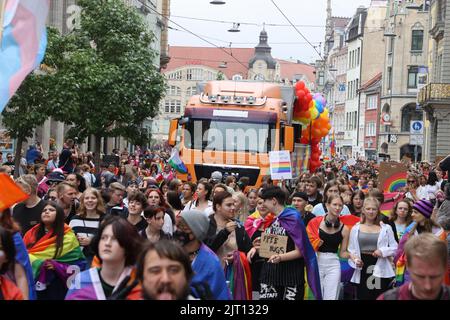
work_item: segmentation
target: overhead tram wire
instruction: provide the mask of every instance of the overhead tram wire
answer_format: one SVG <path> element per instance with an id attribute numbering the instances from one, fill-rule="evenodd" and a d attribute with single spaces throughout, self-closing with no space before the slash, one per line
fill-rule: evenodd
<path id="1" fill-rule="evenodd" d="M 315 48 L 317 47 L 313 45 L 298 29 L 291 21 L 281 9 L 275 2 L 274 0 L 270 0 L 272 3 L 283 16 L 296 31 L 314 50 L 318 55 L 323 62 L 324 60 L 324 59 L 320 52 Z M 337 81 L 336 77 L 332 74 L 330 73 L 334 80 L 335 81 Z"/>
<path id="2" fill-rule="evenodd" d="M 230 56 L 245 68 L 247 68 L 247 66 L 245 65 L 230 53 L 225 50 L 224 48 L 217 45 L 208 40 L 207 40 L 191 31 L 177 23 L 160 13 L 158 11 L 151 7 L 146 4 L 141 4 L 143 5 L 158 15 L 162 17 L 167 19 L 170 22 L 189 33 L 207 43 L 221 50 Z"/>
<path id="3" fill-rule="evenodd" d="M 309 44 L 306 42 L 270 42 L 270 44 L 275 45 L 298 45 Z M 199 35 L 207 39 L 211 39 L 212 40 L 229 44 L 231 41 L 228 41 L 203 35 Z M 253 46 L 257 43 L 253 42 L 232 42 L 235 45 L 253 45 Z M 169 29 L 180 32 L 187 32 L 183 30 L 182 30 L 169 26 Z M 320 44 L 323 42 L 317 41 L 316 42 L 312 42 L 310 43 L 316 44 Z"/>
<path id="4" fill-rule="evenodd" d="M 171 15 L 171 17 L 176 18 L 186 19 L 193 20 L 209 22 L 220 23 L 225 24 L 236 23 L 236 21 L 215 20 L 212 19 L 200 18 L 183 16 Z M 281 24 L 269 23 L 265 23 L 265 26 L 280 27 L 291 27 L 291 25 L 289 24 Z M 322 25 L 295 25 L 298 27 L 324 28 L 326 26 Z M 258 26 L 260 27 L 264 25 L 262 24 L 251 22 L 238 22 L 242 25 L 245 25 Z"/>

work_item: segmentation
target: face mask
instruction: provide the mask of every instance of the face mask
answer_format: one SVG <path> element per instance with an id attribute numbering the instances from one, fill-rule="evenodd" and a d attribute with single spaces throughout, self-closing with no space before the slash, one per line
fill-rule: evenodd
<path id="1" fill-rule="evenodd" d="M 190 234 L 179 230 L 178 230 L 174 232 L 173 235 L 174 240 L 180 242 L 182 246 L 184 246 L 193 240 L 193 239 L 190 238 Z"/>

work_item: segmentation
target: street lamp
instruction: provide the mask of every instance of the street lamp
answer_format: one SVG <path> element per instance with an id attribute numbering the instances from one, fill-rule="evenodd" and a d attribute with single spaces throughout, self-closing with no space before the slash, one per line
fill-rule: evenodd
<path id="1" fill-rule="evenodd" d="M 210 4 L 218 5 L 222 5 L 225 4 L 225 1 L 217 0 L 212 0 L 214 1 L 210 1 Z"/>
<path id="2" fill-rule="evenodd" d="M 221 68 L 227 68 L 227 61 L 226 63 L 225 61 L 221 63 L 218 67 Z"/>

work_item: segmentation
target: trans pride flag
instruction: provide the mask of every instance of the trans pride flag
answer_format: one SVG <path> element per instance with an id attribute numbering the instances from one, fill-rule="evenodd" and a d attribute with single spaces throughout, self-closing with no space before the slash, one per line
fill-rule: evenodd
<path id="1" fill-rule="evenodd" d="M 39 66 L 44 57 L 47 44 L 46 26 L 45 25 L 50 4 L 50 0 L 6 0 L 5 11 L 3 17 L 3 22 L 0 28 L 3 32 L 0 41 L 0 112 L 2 112 L 8 102 L 15 93 L 28 74 Z"/>
<path id="2" fill-rule="evenodd" d="M 178 172 L 184 174 L 188 172 L 188 171 L 185 165 L 179 156 L 179 153 L 177 149 L 175 148 L 173 148 L 171 155 L 168 162 L 170 166 Z"/>

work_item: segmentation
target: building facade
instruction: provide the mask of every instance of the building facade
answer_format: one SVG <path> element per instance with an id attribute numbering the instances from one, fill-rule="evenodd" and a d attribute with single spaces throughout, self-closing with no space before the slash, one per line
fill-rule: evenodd
<path id="1" fill-rule="evenodd" d="M 429 33 L 429 83 L 421 89 L 418 98 L 420 104 L 424 109 L 426 114 L 425 141 L 427 160 L 431 161 L 435 161 L 450 154 L 450 51 L 450 0 L 432 0 L 430 9 L 429 24 L 430 28 Z"/>
<path id="2" fill-rule="evenodd" d="M 385 40 L 385 54 L 383 76 L 382 81 L 381 112 L 386 121 L 380 121 L 380 127 L 379 154 L 389 156 L 391 160 L 398 161 L 403 159 L 421 161 L 423 152 L 421 143 L 410 144 L 410 129 L 411 121 L 423 121 L 423 110 L 417 107 L 419 71 L 427 66 L 428 60 L 427 44 L 428 40 L 428 6 L 423 6 L 416 8 L 409 7 L 414 1 L 402 2 L 389 0 L 387 9 L 384 34 Z"/>
<path id="3" fill-rule="evenodd" d="M 360 116 L 360 96 L 359 89 L 361 85 L 362 61 L 362 53 L 365 21 L 367 17 L 367 9 L 360 6 L 352 18 L 348 26 L 346 34 L 347 36 L 346 40 L 348 44 L 347 65 L 347 86 L 345 108 L 345 114 L 346 124 L 342 152 L 345 156 L 350 157 L 357 158 L 364 155 L 363 148 L 359 143 L 361 133 L 359 129 L 360 127 L 364 128 L 364 118 Z"/>

